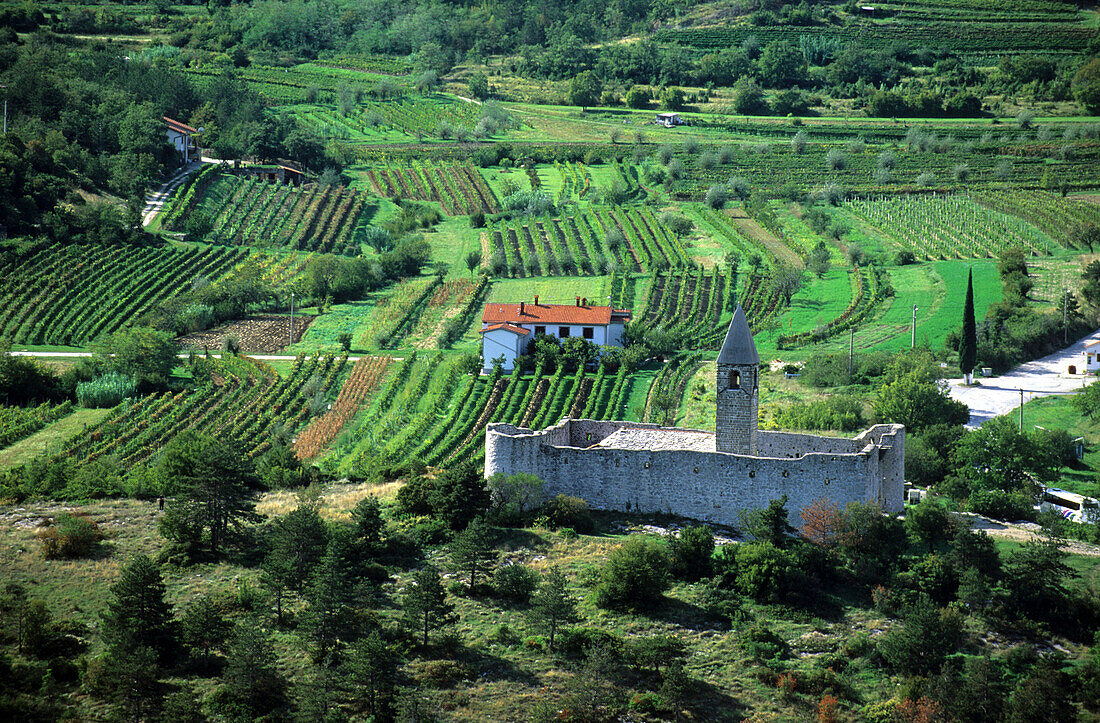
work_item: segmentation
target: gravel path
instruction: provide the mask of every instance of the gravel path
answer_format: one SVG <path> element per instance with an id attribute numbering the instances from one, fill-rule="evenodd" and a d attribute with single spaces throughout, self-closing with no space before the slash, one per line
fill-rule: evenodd
<path id="1" fill-rule="evenodd" d="M 187 166 L 183 168 L 174 176 L 157 190 L 149 194 L 145 200 L 145 205 L 142 212 L 142 220 L 143 226 L 149 225 L 158 213 L 162 210 L 165 203 L 171 194 L 183 181 L 190 173 L 202 165 L 198 162 L 193 162 Z"/>
<path id="2" fill-rule="evenodd" d="M 1079 374 L 1071 376 L 1067 373 L 1068 365 L 1075 364 L 1080 370 L 1083 360 L 1082 353 L 1087 342 L 1100 340 L 1100 329 L 1071 345 L 1048 356 L 1023 364 L 1000 376 L 989 378 L 974 377 L 980 385 L 969 387 L 963 386 L 963 379 L 948 379 L 951 397 L 966 404 L 972 412 L 967 426 L 974 428 L 994 417 L 1005 414 L 1019 407 L 1022 389 L 1025 403 L 1035 398 L 1059 394 L 1074 394 L 1094 379 Z"/>

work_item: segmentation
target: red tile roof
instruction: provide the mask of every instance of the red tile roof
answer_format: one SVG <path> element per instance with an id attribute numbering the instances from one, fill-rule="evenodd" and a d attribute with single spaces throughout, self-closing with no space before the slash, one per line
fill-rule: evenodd
<path id="1" fill-rule="evenodd" d="M 504 304 L 494 303 L 485 305 L 482 322 L 486 324 L 498 324 L 502 323 L 547 325 L 552 324 L 577 325 L 609 325 L 612 321 L 612 315 L 618 320 L 631 318 L 629 310 L 614 309 L 608 306 L 582 306 L 567 304 L 540 304 L 524 303 L 523 314 L 520 313 L 520 304 Z"/>
<path id="2" fill-rule="evenodd" d="M 182 133 L 189 133 L 191 134 L 198 133 L 197 129 L 181 122 L 175 120 L 166 116 L 162 116 L 162 118 L 172 129 Z"/>
<path id="3" fill-rule="evenodd" d="M 508 323 L 497 323 L 479 330 L 479 333 L 484 333 L 500 329 L 503 329 L 522 336 L 528 335 L 531 331 Z"/>

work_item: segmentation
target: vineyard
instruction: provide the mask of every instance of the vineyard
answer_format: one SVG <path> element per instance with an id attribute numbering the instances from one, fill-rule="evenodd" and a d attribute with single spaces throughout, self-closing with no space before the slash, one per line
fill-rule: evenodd
<path id="1" fill-rule="evenodd" d="M 878 194 L 921 189 L 1000 188 L 1008 184 L 1016 188 L 1049 188 L 1054 179 L 1070 188 L 1091 188 L 1100 156 L 1100 146 L 1074 144 L 1073 152 L 1051 165 L 1049 159 L 1060 154 L 1061 142 L 1038 143 L 1024 134 L 984 132 L 967 141 L 953 135 L 937 139 L 937 153 L 891 149 L 890 168 L 884 169 L 878 152 L 843 152 L 844 167 L 829 167 L 827 153 L 836 147 L 824 141 L 848 140 L 858 134 L 848 128 L 838 140 L 819 127 L 807 129 L 808 145 L 798 153 L 791 146 L 792 127 L 755 125 L 752 134 L 773 133 L 783 139 L 777 142 L 722 146 L 722 163 L 699 165 L 704 153 L 676 153 L 685 170 L 685 176 L 677 185 L 677 197 L 701 199 L 710 185 L 726 183 L 733 175 L 743 178 L 753 187 L 780 188 L 789 183 L 805 192 L 831 183 L 851 193 Z M 876 139 L 881 142 L 897 142 L 904 139 L 893 136 Z M 960 168 L 966 168 L 965 180 L 956 180 Z M 874 130 L 866 132 L 868 142 L 876 140 Z"/>
<path id="2" fill-rule="evenodd" d="M 790 25 L 722 27 L 660 30 L 652 36 L 657 42 L 672 43 L 703 49 L 717 49 L 740 46 L 749 36 L 756 37 L 762 46 L 775 41 L 788 41 L 798 46 L 801 37 L 835 40 L 844 43 L 854 42 L 873 50 L 884 49 L 895 43 L 905 43 L 911 47 L 925 47 L 979 59 L 1007 53 L 1040 52 L 1049 53 L 1053 47 L 1062 53 L 1082 52 L 1095 32 L 1087 27 L 1062 24 L 1057 22 L 1027 23 L 1025 32 L 1011 22 L 946 22 L 881 24 L 861 23 L 842 26 L 798 26 Z M 1050 21 L 1061 19 L 1055 15 Z"/>
<path id="3" fill-rule="evenodd" d="M 355 229 L 367 201 L 363 195 L 351 189 L 335 186 L 279 184 L 254 176 L 244 177 L 225 171 L 197 181 L 181 194 L 166 222 L 167 230 L 187 231 L 186 221 L 196 212 L 203 212 L 212 223 L 203 240 L 213 244 L 281 247 L 329 253 L 359 254 L 362 246 L 355 238 Z"/>
<path id="4" fill-rule="evenodd" d="M 708 270 L 697 267 L 691 270 L 655 274 L 642 312 L 638 317 L 646 328 L 660 329 L 678 335 L 684 347 L 695 349 L 712 349 L 719 345 L 726 331 L 720 323 L 724 310 L 732 307 L 736 281 L 719 272 L 718 267 Z"/>
<path id="5" fill-rule="evenodd" d="M 490 268 L 497 274 L 515 277 L 601 274 L 617 268 L 635 271 L 688 266 L 689 257 L 682 243 L 657 217 L 649 207 L 591 205 L 588 209 L 569 216 L 532 220 L 528 218 L 504 219 L 489 223 L 487 237 Z"/>
<path id="6" fill-rule="evenodd" d="M 366 174 L 375 192 L 380 196 L 390 198 L 396 197 L 439 202 L 447 215 L 469 215 L 476 212 L 497 213 L 501 210 L 492 190 L 476 168 L 468 163 L 460 165 L 417 164 L 408 167 L 390 166 L 368 168 Z"/>
<path id="7" fill-rule="evenodd" d="M 1074 23 L 1080 21 L 1081 13 L 1074 4 L 1045 0 L 946 0 L 887 0 L 875 5 L 876 15 L 896 18 L 901 21 L 938 22 L 942 21 L 996 23 Z"/>
<path id="8" fill-rule="evenodd" d="M 602 365 L 595 373 L 582 370 L 567 374 L 562 366 L 550 376 L 538 369 L 531 375 L 515 373 L 506 377 L 497 370 L 483 379 L 460 373 L 460 360 L 447 361 L 440 353 L 425 359 L 415 352 L 397 364 L 396 371 L 367 404 L 363 412 L 351 422 L 341 440 L 324 459 L 322 467 L 358 478 L 371 478 L 378 466 L 398 464 L 416 459 L 435 466 L 453 460 L 480 460 L 484 453 L 484 429 L 488 423 L 505 422 L 538 429 L 565 416 L 605 419 L 621 419 L 632 379 L 625 369 L 609 374 Z"/>
<path id="9" fill-rule="evenodd" d="M 1053 192 L 1035 191 L 1026 192 L 998 191 L 989 191 L 971 194 L 974 201 L 995 211 L 1023 218 L 1043 232 L 1061 243 L 1067 243 L 1066 237 L 1077 227 L 1086 224 L 1100 224 L 1100 206 L 1084 201 L 1064 197 Z"/>
<path id="10" fill-rule="evenodd" d="M 388 357 L 365 357 L 356 362 L 351 372 L 341 388 L 338 397 L 325 414 L 314 419 L 294 440 L 295 452 L 299 459 L 311 459 L 319 454 L 325 446 L 332 442 L 359 408 L 363 400 L 377 388 L 382 381 L 390 361 Z"/>
<path id="11" fill-rule="evenodd" d="M 58 405 L 44 404 L 34 407 L 18 407 L 0 406 L 0 448 L 6 447 L 36 432 L 51 423 L 73 411 L 73 404 L 67 401 Z"/>
<path id="12" fill-rule="evenodd" d="M 820 342 L 859 326 L 878 312 L 881 304 L 890 290 L 889 281 L 883 269 L 872 267 L 850 269 L 848 273 L 851 283 L 850 302 L 843 312 L 833 319 L 812 329 L 780 335 L 776 341 L 777 348 L 781 350 Z"/>
<path id="13" fill-rule="evenodd" d="M 193 280 L 199 276 L 214 280 L 225 274 L 247 255 L 239 249 L 183 247 L 145 247 L 54 244 L 40 246 L 22 253 L 7 250 L 0 252 L 0 336 L 18 344 L 55 344 L 80 345 L 126 326 L 157 303 L 190 288 Z"/>
<path id="14" fill-rule="evenodd" d="M 971 201 L 964 195 L 927 197 L 898 197 L 856 200 L 845 204 L 843 208 L 862 221 L 880 231 L 900 247 L 923 259 L 940 259 L 995 256 L 1005 248 L 1020 246 L 1033 255 L 1050 253 L 1052 245 L 1050 238 L 1020 219 L 990 210 Z"/>
<path id="15" fill-rule="evenodd" d="M 364 89 L 385 76 L 408 73 L 408 62 L 402 59 L 373 56 L 358 56 L 334 60 L 300 64 L 293 67 L 277 67 L 254 64 L 247 67 L 234 69 L 234 75 L 272 104 L 285 104 L 315 102 L 336 102 L 340 85 Z M 183 68 L 190 81 L 201 87 L 207 87 L 224 74 L 223 68 L 210 65 Z M 366 67 L 374 64 L 379 68 Z"/>
<path id="16" fill-rule="evenodd" d="M 226 356 L 222 359 L 197 359 L 190 368 L 197 381 L 206 380 L 193 390 L 144 396 L 120 404 L 99 424 L 82 432 L 67 442 L 60 455 L 88 462 L 106 455 L 116 456 L 126 466 L 146 462 L 181 432 L 194 428 L 217 438 L 238 443 L 253 456 L 267 452 L 279 436 L 288 443 L 297 428 L 325 409 L 325 395 L 337 382 L 346 363 L 346 356 L 298 357 L 290 373 L 283 379 L 271 368 L 247 357 Z"/>
<path id="17" fill-rule="evenodd" d="M 301 99 L 290 100 L 281 110 L 305 130 L 325 139 L 335 139 L 353 142 L 407 141 L 427 137 L 448 137 L 452 134 L 472 134 L 481 115 L 480 106 L 445 96 L 409 97 L 394 100 L 375 101 L 369 100 L 357 104 L 354 110 L 344 115 L 335 107 L 308 103 Z"/>

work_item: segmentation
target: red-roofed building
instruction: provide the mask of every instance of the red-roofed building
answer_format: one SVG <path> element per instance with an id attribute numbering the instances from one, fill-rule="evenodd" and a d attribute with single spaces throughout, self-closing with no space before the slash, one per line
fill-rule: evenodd
<path id="1" fill-rule="evenodd" d="M 199 130 L 191 126 L 163 115 L 162 119 L 166 125 L 166 134 L 169 142 L 182 156 L 185 164 L 202 155 L 193 137 Z"/>
<path id="2" fill-rule="evenodd" d="M 576 336 L 586 339 L 597 345 L 621 345 L 624 325 L 632 319 L 630 310 L 590 305 L 587 300 L 577 296 L 575 304 L 540 304 L 536 295 L 533 303 L 521 302 L 513 304 L 494 303 L 485 305 L 482 322 L 483 367 L 487 370 L 492 367 L 492 360 L 504 356 L 504 370 L 514 369 L 516 356 L 525 353 L 527 346 L 536 335 L 543 334 L 560 339 Z"/>

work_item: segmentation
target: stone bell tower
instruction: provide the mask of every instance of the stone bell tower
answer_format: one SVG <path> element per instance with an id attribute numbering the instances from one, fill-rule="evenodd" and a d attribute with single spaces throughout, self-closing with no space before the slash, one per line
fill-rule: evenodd
<path id="1" fill-rule="evenodd" d="M 717 451 L 753 456 L 756 452 L 756 438 L 758 427 L 758 391 L 759 357 L 743 310 L 739 304 L 731 321 L 717 361 L 717 385 L 716 442 Z"/>

